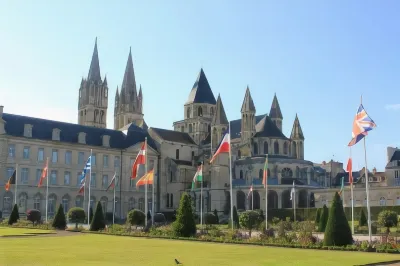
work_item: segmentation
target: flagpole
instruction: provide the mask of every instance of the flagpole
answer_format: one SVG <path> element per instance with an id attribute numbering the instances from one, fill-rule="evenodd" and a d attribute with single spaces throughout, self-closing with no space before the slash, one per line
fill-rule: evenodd
<path id="1" fill-rule="evenodd" d="M 352 166 L 351 164 L 351 168 L 349 172 L 349 178 L 351 189 L 351 207 L 352 225 L 352 234 L 354 234 L 354 200 L 353 183 L 352 170 Z M 351 145 L 350 148 L 350 159 L 352 158 L 352 154 Z M 351 162 L 352 164 L 352 161 Z"/>
<path id="2" fill-rule="evenodd" d="M 148 216 L 148 185 L 147 168 L 147 137 L 145 137 L 145 176 L 146 174 L 145 180 L 146 184 L 145 182 L 145 227 L 147 227 L 148 221 L 147 214 Z"/>
<path id="3" fill-rule="evenodd" d="M 92 150 L 91 148 L 90 155 L 90 163 L 89 176 L 88 193 L 88 226 L 90 226 L 90 205 L 91 189 L 91 179 L 92 175 L 91 177 L 92 169 Z M 86 165 L 85 166 L 86 168 Z"/>
<path id="4" fill-rule="evenodd" d="M 18 176 L 18 164 L 16 164 L 16 168 L 15 173 L 16 174 L 15 177 L 15 190 L 14 194 L 15 192 L 14 199 L 14 204 L 17 204 L 17 192 Z"/>
<path id="5" fill-rule="evenodd" d="M 232 182 L 231 157 L 231 126 L 229 121 L 229 128 L 228 132 L 229 136 L 229 165 L 230 183 L 230 199 L 231 207 L 230 205 L 231 217 L 231 222 L 232 230 L 234 229 L 233 212 L 233 186 Z"/>
<path id="6" fill-rule="evenodd" d="M 296 194 L 295 183 L 293 180 L 293 199 L 292 203 L 293 201 L 294 216 L 294 221 L 296 221 Z"/>
<path id="7" fill-rule="evenodd" d="M 46 172 L 47 170 L 46 176 L 47 174 L 46 181 L 46 216 L 45 214 L 46 224 L 48 221 L 48 201 L 49 185 L 49 157 L 47 157 L 47 161 L 46 166 L 47 167 Z"/>
<path id="8" fill-rule="evenodd" d="M 366 188 L 367 206 L 368 223 L 369 239 L 370 244 L 372 243 L 372 239 L 371 224 L 371 215 L 370 211 L 369 192 L 369 181 L 367 165 L 367 161 L 366 144 L 366 139 L 365 141 L 366 135 L 364 138 L 364 148 L 365 166 L 365 172 Z"/>
<path id="9" fill-rule="evenodd" d="M 265 214 L 265 220 L 266 228 L 264 229 L 268 230 L 267 222 L 268 214 L 268 188 L 267 184 L 268 178 L 268 163 L 267 166 L 267 167 L 265 179 L 265 193 L 266 199 L 265 203 L 266 201 Z M 267 164 L 268 162 L 268 154 L 266 154 L 266 162 Z"/>
<path id="10" fill-rule="evenodd" d="M 203 221 L 203 176 L 201 182 L 200 198 L 200 204 L 201 202 L 200 210 L 200 216 L 201 214 L 200 221 L 201 227 L 202 229 Z M 201 171 L 203 171 L 203 166 L 201 163 L 200 168 L 201 166 Z"/>
<path id="11" fill-rule="evenodd" d="M 115 198 L 116 194 L 116 183 L 117 179 L 116 172 L 115 173 L 114 187 L 113 192 L 113 225 L 115 222 L 115 206 L 116 202 Z"/>

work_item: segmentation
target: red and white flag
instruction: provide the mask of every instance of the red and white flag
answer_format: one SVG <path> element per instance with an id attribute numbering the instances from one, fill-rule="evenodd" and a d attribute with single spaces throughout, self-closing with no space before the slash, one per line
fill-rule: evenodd
<path id="1" fill-rule="evenodd" d="M 39 189 L 42 185 L 43 180 L 47 177 L 48 166 L 48 162 L 47 159 L 44 167 L 45 168 L 43 168 L 41 177 L 39 181 L 38 185 Z"/>
<path id="2" fill-rule="evenodd" d="M 144 165 L 146 162 L 146 151 L 147 149 L 146 144 L 146 140 L 142 145 L 140 150 L 132 166 L 132 171 L 131 179 L 135 179 L 137 175 L 138 166 L 140 165 Z"/>
<path id="3" fill-rule="evenodd" d="M 349 157 L 347 165 L 347 169 L 346 169 L 349 174 L 349 183 L 352 184 L 353 184 L 352 168 L 352 159 L 350 158 Z"/>
<path id="4" fill-rule="evenodd" d="M 228 133 L 226 133 L 217 150 L 210 161 L 210 164 L 213 163 L 213 162 L 220 153 L 229 153 L 230 151 L 230 134 Z"/>

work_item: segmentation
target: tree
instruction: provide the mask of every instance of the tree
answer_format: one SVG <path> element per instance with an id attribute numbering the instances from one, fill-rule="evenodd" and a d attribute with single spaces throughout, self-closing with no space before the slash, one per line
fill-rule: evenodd
<path id="1" fill-rule="evenodd" d="M 15 223 L 19 220 L 19 212 L 17 204 L 15 204 L 9 217 L 8 224 L 11 225 Z"/>
<path id="2" fill-rule="evenodd" d="M 84 223 L 86 218 L 86 214 L 83 208 L 75 207 L 74 207 L 69 210 L 67 215 L 68 217 L 69 222 L 74 223 L 75 223 L 75 228 L 78 229 L 78 223 Z"/>
<path id="3" fill-rule="evenodd" d="M 37 224 L 39 223 L 41 219 L 41 215 L 40 211 L 35 209 L 32 209 L 27 211 L 27 220 L 32 222 L 34 226 L 35 222 Z"/>
<path id="4" fill-rule="evenodd" d="M 184 237 L 188 237 L 192 236 L 196 234 L 196 226 L 195 219 L 193 214 L 192 203 L 191 199 L 187 193 L 183 193 L 183 194 L 180 201 L 179 207 L 177 211 L 177 216 L 176 220 L 173 224 L 173 230 L 176 236 Z"/>
<path id="5" fill-rule="evenodd" d="M 262 222 L 263 220 L 259 213 L 259 212 L 251 210 L 250 211 L 246 211 L 242 213 L 241 214 L 239 217 L 239 222 L 241 227 L 246 229 L 249 230 L 249 235 L 251 238 L 251 233 L 253 229 L 257 229 Z"/>
<path id="6" fill-rule="evenodd" d="M 143 212 L 139 210 L 134 209 L 128 212 L 127 222 L 131 223 L 129 225 L 140 226 L 145 224 L 145 216 L 144 212 Z"/>
<path id="7" fill-rule="evenodd" d="M 93 219 L 93 209 L 91 206 L 89 210 L 89 215 L 90 219 L 89 221 L 90 223 Z"/>
<path id="8" fill-rule="evenodd" d="M 383 227 L 385 227 L 387 228 L 386 232 L 389 233 L 390 233 L 390 227 L 396 227 L 398 222 L 397 215 L 397 213 L 393 211 L 387 210 L 382 210 L 378 215 L 378 224 Z"/>
<path id="9" fill-rule="evenodd" d="M 324 205 L 320 213 L 320 215 L 318 227 L 318 232 L 325 232 L 325 230 L 328 218 L 329 213 L 328 209 L 325 204 Z"/>
<path id="10" fill-rule="evenodd" d="M 218 216 L 214 215 L 216 214 L 211 213 L 208 213 L 204 214 L 204 222 L 207 226 L 208 225 L 218 224 Z"/>
<path id="11" fill-rule="evenodd" d="M 233 206 L 233 226 L 236 230 L 237 229 L 240 227 L 239 221 L 239 217 L 238 215 L 236 206 Z"/>
<path id="12" fill-rule="evenodd" d="M 217 209 L 214 209 L 213 215 L 214 214 L 216 218 L 216 224 L 219 224 L 219 218 Z"/>
<path id="13" fill-rule="evenodd" d="M 367 224 L 367 219 L 365 215 L 364 211 L 361 207 L 360 217 L 359 224 L 359 226 L 366 226 Z"/>
<path id="14" fill-rule="evenodd" d="M 90 231 L 96 231 L 103 230 L 105 227 L 105 219 L 101 202 L 99 201 L 96 206 L 95 213 L 90 225 Z"/>
<path id="15" fill-rule="evenodd" d="M 56 214 L 53 220 L 52 226 L 57 229 L 61 230 L 65 230 L 66 226 L 66 220 L 62 204 L 60 204 Z"/>
<path id="16" fill-rule="evenodd" d="M 317 226 L 319 224 L 321 213 L 321 208 L 317 209 L 315 220 L 315 225 Z"/>
<path id="17" fill-rule="evenodd" d="M 336 192 L 329 211 L 329 216 L 326 227 L 324 237 L 324 246 L 344 246 L 349 245 L 353 243 L 352 233 L 343 209 L 342 201 L 337 191 Z"/>

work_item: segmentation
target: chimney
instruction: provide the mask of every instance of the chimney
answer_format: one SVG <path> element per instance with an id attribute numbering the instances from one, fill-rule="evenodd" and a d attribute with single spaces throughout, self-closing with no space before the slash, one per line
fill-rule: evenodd
<path id="1" fill-rule="evenodd" d="M 3 105 L 0 105 L 0 118 L 2 116 L 4 107 Z"/>
<path id="2" fill-rule="evenodd" d="M 375 166 L 373 169 L 373 174 L 375 175 L 377 171 Z"/>

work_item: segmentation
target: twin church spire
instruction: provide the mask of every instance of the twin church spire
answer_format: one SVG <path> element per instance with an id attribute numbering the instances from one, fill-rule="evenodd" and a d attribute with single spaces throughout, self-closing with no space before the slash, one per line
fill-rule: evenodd
<path id="1" fill-rule="evenodd" d="M 103 128 L 107 127 L 106 121 L 107 119 L 108 97 L 108 86 L 106 77 L 102 80 L 101 76 L 98 50 L 97 37 L 96 39 L 87 79 L 82 78 L 81 85 L 79 91 L 78 116 L 78 124 Z M 119 129 L 131 123 L 143 124 L 143 95 L 141 86 L 138 94 L 137 91 L 131 49 L 130 49 L 121 88 L 117 88 L 115 97 L 114 116 L 114 129 Z"/>

